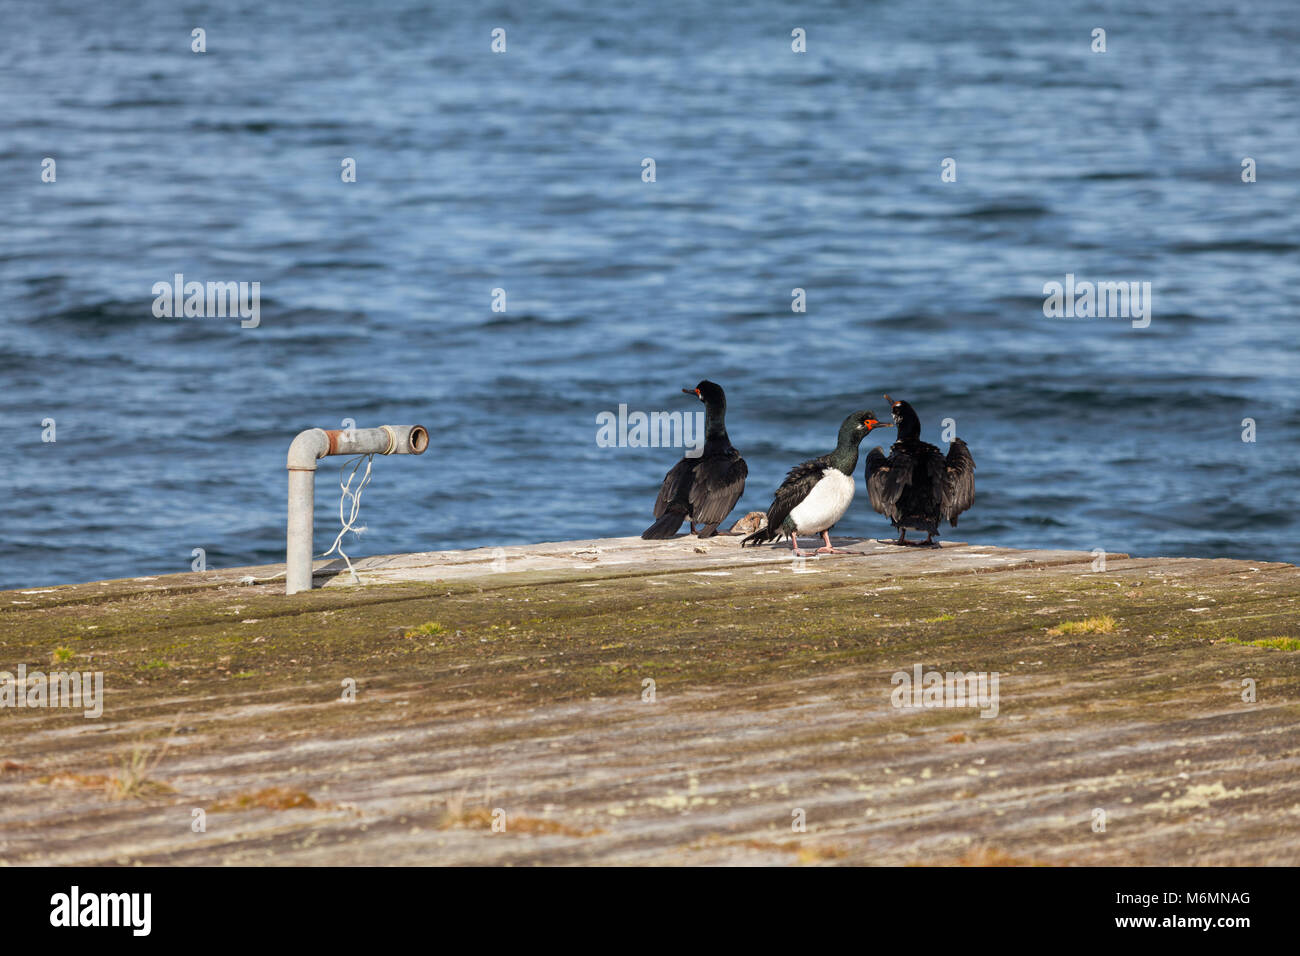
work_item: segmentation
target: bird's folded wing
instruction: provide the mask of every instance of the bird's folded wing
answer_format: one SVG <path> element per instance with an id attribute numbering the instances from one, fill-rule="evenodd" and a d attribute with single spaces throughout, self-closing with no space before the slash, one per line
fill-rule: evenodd
<path id="1" fill-rule="evenodd" d="M 689 490 L 692 477 L 698 459 L 683 458 L 666 475 L 654 507 L 654 516 L 658 518 L 663 516 L 671 503 L 685 497 Z"/>
<path id="2" fill-rule="evenodd" d="M 743 492 L 748 471 L 746 463 L 737 453 L 730 457 L 717 457 L 701 460 L 695 470 L 689 496 L 693 520 L 697 523 L 709 525 L 721 523 L 732 510 Z"/>
<path id="3" fill-rule="evenodd" d="M 792 468 L 774 496 L 772 504 L 768 511 L 768 528 L 778 531 L 792 510 L 806 497 L 821 478 L 828 463 L 827 456 L 804 462 Z"/>

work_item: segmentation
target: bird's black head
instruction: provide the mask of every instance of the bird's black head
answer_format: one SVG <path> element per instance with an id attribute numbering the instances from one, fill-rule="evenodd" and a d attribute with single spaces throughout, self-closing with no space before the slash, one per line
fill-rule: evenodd
<path id="1" fill-rule="evenodd" d="M 878 420 L 873 412 L 869 410 L 855 412 L 848 416 L 841 425 L 839 433 L 839 443 L 856 445 L 874 429 L 884 427 L 892 427 L 887 423 L 883 423 Z"/>
<path id="2" fill-rule="evenodd" d="M 686 394 L 694 394 L 707 405 L 718 406 L 725 406 L 726 400 L 722 387 L 708 380 L 703 380 L 693 389 L 681 389 Z"/>
<path id="3" fill-rule="evenodd" d="M 884 397 L 886 401 L 890 403 L 893 421 L 898 430 L 898 439 L 919 438 L 921 429 L 919 416 L 908 402 L 894 400 L 887 393 Z"/>

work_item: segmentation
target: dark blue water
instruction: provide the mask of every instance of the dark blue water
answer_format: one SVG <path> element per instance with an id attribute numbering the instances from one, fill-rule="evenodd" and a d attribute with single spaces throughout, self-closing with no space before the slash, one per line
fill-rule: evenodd
<path id="1" fill-rule="evenodd" d="M 696 410 L 679 389 L 707 376 L 728 388 L 731 437 L 750 462 L 750 486 L 737 511 L 763 509 L 790 464 L 829 449 L 842 416 L 863 405 L 884 412 L 883 391 L 913 401 L 932 439 L 949 416 L 977 459 L 978 499 L 956 538 L 993 544 L 1297 560 L 1300 346 L 1300 21 L 1293 3 L 1182 3 L 1145 13 L 1122 3 L 739 4 L 710 10 L 692 3 L 371 4 L 3 3 L 0 84 L 0 422 L 8 452 L 0 481 L 0 587 L 188 570 L 196 546 L 218 567 L 283 560 L 286 446 L 303 427 L 425 423 L 434 439 L 425 457 L 378 459 L 352 555 L 640 533 L 674 450 L 597 447 L 596 414 L 609 409 Z M 1069 274 L 1093 281 L 1152 282 L 1152 321 L 1044 318 L 1043 285 Z M 261 326 L 226 318 L 154 318 L 152 285 L 181 272 L 188 280 L 261 282 Z M 318 476 L 317 543 L 326 548 L 337 525 L 336 471 L 327 463 Z M 840 532 L 889 534 L 860 493 Z M 342 157 L 357 159 L 357 183 L 340 182 Z M 207 30 L 207 54 L 190 52 L 192 28 Z M 792 28 L 807 30 L 808 53 L 791 53 Z M 490 52 L 492 28 L 506 28 L 507 53 Z M 1258 182 L 1241 182 L 1242 157 L 1257 161 Z M 957 160 L 957 183 L 940 182 L 943 158 Z M 39 181 L 45 156 L 57 159 L 57 182 Z M 806 289 L 808 312 L 791 313 L 794 287 Z M 1107 29 L 1107 53 L 1090 51 L 1096 26 Z M 1242 442 L 1242 418 L 1256 420 L 1258 441 Z M 657 182 L 642 182 L 642 158 L 655 158 Z M 492 312 L 492 289 L 506 289 L 507 312 Z M 55 419 L 57 442 L 41 442 L 45 418 Z"/>

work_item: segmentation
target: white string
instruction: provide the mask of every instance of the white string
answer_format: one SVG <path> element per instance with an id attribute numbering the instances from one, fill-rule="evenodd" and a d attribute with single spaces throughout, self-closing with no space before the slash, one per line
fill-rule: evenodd
<path id="1" fill-rule="evenodd" d="M 353 527 L 359 514 L 361 494 L 370 480 L 373 454 L 357 456 L 344 462 L 340 469 L 340 482 L 341 494 L 339 508 L 340 519 L 342 527 L 332 546 L 321 557 L 327 556 L 336 551 L 345 561 L 354 583 L 361 583 L 348 557 L 341 547 L 341 541 L 349 530 L 359 537 L 367 527 Z M 366 462 L 366 468 L 360 483 L 354 492 L 350 489 L 363 458 Z M 342 474 L 349 464 L 354 464 L 345 484 Z M 349 515 L 345 517 L 344 510 L 349 497 L 352 501 Z"/>

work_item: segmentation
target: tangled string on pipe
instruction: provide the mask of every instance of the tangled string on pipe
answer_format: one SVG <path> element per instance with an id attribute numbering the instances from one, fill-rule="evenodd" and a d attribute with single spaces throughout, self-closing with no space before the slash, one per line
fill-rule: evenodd
<path id="1" fill-rule="evenodd" d="M 344 462 L 340 469 L 339 481 L 341 492 L 339 507 L 340 520 L 342 527 L 333 544 L 321 557 L 325 557 L 336 551 L 345 561 L 354 583 L 361 584 L 360 579 L 352 566 L 349 558 L 341 547 L 342 538 L 349 530 L 359 536 L 366 530 L 365 526 L 353 527 L 359 514 L 361 495 L 371 478 L 371 472 L 374 453 L 355 457 Z M 355 491 L 350 488 L 364 458 L 366 466 L 365 471 Z M 353 465 L 352 470 L 344 483 L 343 474 L 349 465 Z M 345 516 L 348 499 L 351 499 L 350 513 Z"/>

